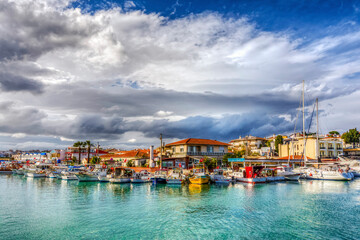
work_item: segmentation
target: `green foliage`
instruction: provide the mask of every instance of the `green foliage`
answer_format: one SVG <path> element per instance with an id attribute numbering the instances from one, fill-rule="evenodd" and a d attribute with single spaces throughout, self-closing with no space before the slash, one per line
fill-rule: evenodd
<path id="1" fill-rule="evenodd" d="M 92 163 L 90 164 L 99 164 L 101 160 L 100 157 L 94 156 L 92 157 L 90 162 Z"/>
<path id="2" fill-rule="evenodd" d="M 208 169 L 212 169 L 216 168 L 217 162 L 217 160 L 212 158 L 205 157 L 204 159 L 204 163 L 205 165 Z"/>
<path id="3" fill-rule="evenodd" d="M 266 146 L 269 147 L 271 147 L 271 142 L 273 141 L 269 140 L 266 142 Z"/>
<path id="4" fill-rule="evenodd" d="M 134 165 L 133 160 L 128 160 L 126 164 L 127 167 L 133 167 Z"/>
<path id="5" fill-rule="evenodd" d="M 277 135 L 275 139 L 275 150 L 278 154 L 279 148 L 278 144 L 279 146 L 279 144 L 283 144 L 283 137 L 281 135 Z"/>
<path id="6" fill-rule="evenodd" d="M 337 131 L 330 131 L 329 134 L 330 136 L 339 135 L 341 134 Z"/>
<path id="7" fill-rule="evenodd" d="M 355 127 L 354 129 L 350 129 L 348 132 L 344 133 L 341 137 L 344 141 L 346 143 L 358 143 L 360 140 L 360 134 Z"/>

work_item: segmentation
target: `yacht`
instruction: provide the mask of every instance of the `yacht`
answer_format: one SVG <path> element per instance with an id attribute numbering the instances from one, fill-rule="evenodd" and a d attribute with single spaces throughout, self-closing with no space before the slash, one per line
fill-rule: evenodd
<path id="1" fill-rule="evenodd" d="M 68 180 L 66 181 L 73 180 L 78 180 L 77 175 L 76 177 L 76 173 L 77 173 L 82 170 L 80 167 L 70 166 L 68 170 L 66 172 L 66 170 L 61 173 L 61 179 L 64 180 Z"/>
<path id="2" fill-rule="evenodd" d="M 320 169 L 314 168 L 315 167 L 305 168 L 303 172 L 304 176 L 306 179 L 317 180 L 332 180 L 345 181 L 349 181 L 353 179 L 355 177 L 349 172 L 345 171 L 337 166 L 324 166 Z"/>

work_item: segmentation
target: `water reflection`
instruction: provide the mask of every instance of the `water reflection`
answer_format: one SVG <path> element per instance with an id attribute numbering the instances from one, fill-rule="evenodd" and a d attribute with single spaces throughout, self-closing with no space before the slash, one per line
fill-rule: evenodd
<path id="1" fill-rule="evenodd" d="M 301 186 L 304 192 L 309 193 L 317 194 L 330 193 L 345 193 L 349 191 L 349 185 L 350 183 L 346 181 L 334 181 L 314 180 L 305 180 L 301 181 Z"/>
<path id="2" fill-rule="evenodd" d="M 131 192 L 131 185 L 130 183 L 118 184 L 110 184 L 110 182 L 107 186 L 107 190 L 108 188 L 112 193 L 115 196 L 119 196 L 123 198 L 128 196 L 127 195 Z"/>
<path id="3" fill-rule="evenodd" d="M 205 193 L 209 192 L 210 188 L 210 185 L 208 184 L 198 185 L 200 184 L 189 184 L 188 187 L 190 196 L 191 195 L 196 195 Z"/>

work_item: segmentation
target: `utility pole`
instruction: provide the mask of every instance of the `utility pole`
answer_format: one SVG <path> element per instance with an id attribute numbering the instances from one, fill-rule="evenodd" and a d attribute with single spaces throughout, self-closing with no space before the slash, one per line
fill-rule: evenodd
<path id="1" fill-rule="evenodd" d="M 162 139 L 162 134 L 160 134 L 160 144 L 161 142 L 160 147 L 160 171 L 162 168 L 162 150 L 163 146 Z"/>
<path id="2" fill-rule="evenodd" d="M 100 147 L 99 142 L 97 142 L 97 153 L 96 155 L 98 158 L 99 154 L 99 145 Z"/>

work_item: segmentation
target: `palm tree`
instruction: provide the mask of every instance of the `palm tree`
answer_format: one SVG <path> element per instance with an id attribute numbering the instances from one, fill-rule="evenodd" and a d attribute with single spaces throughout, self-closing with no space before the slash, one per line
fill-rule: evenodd
<path id="1" fill-rule="evenodd" d="M 86 147 L 87 146 L 88 159 L 87 157 L 88 160 L 87 161 L 88 165 L 90 161 L 90 151 L 92 146 L 94 146 L 91 142 L 90 140 L 86 140 L 84 143 Z"/>
<path id="2" fill-rule="evenodd" d="M 80 165 L 81 163 L 81 149 L 84 144 L 83 142 L 79 141 L 77 143 L 76 141 L 73 145 L 73 147 L 77 147 L 79 152 L 79 156 L 78 159 Z"/>

